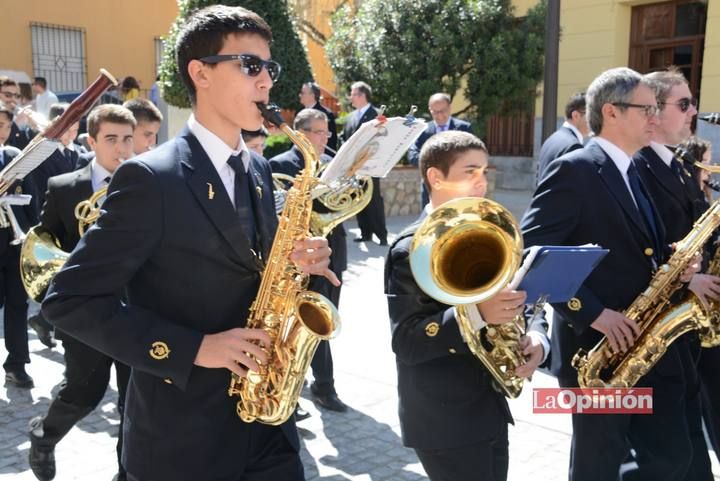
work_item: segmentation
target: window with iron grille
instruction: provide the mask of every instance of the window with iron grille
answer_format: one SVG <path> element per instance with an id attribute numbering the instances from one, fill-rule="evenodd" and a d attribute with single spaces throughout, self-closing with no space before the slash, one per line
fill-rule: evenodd
<path id="1" fill-rule="evenodd" d="M 34 76 L 41 76 L 47 79 L 49 89 L 55 92 L 71 92 L 84 90 L 87 83 L 87 75 L 85 37 L 84 29 L 72 27 L 35 23 L 31 23 L 32 55 Z"/>

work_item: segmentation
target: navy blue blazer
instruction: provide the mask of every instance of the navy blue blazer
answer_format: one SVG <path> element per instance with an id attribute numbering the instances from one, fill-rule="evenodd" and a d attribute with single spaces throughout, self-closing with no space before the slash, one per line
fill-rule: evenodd
<path id="1" fill-rule="evenodd" d="M 522 230 L 526 247 L 537 245 L 578 245 L 596 243 L 610 251 L 590 275 L 575 295 L 580 307 L 574 303 L 552 304 L 556 314 L 553 324 L 551 370 L 556 376 L 568 379 L 578 376 L 570 361 L 579 348 L 590 349 L 602 338 L 602 334 L 589 326 L 605 308 L 622 311 L 647 287 L 653 274 L 653 259 L 657 263 L 663 262 L 670 253 L 669 249 L 659 254 L 652 251 L 653 239 L 646 229 L 620 171 L 597 143 L 591 140 L 584 148 L 572 152 L 551 163 L 545 176 L 538 186 L 530 205 L 522 221 Z M 665 245 L 665 229 L 654 207 L 656 221 L 661 239 L 661 245 Z"/>
<path id="2" fill-rule="evenodd" d="M 227 369 L 206 369 L 193 364 L 203 336 L 246 325 L 249 308 L 255 298 L 263 269 L 251 252 L 251 246 L 218 173 L 195 136 L 186 128 L 178 137 L 121 165 L 114 174 L 100 219 L 80 241 L 62 270 L 53 279 L 42 310 L 48 320 L 74 337 L 133 368 L 125 406 L 125 437 L 123 463 L 127 471 L 139 478 L 163 481 L 182 479 L 232 480 L 248 452 L 250 427 L 236 415 L 236 400 L 227 396 L 230 374 Z M 259 198 L 258 226 L 266 257 L 277 226 L 269 164 L 262 158 L 252 153 L 250 178 Z M 296 450 L 300 445 L 292 416 L 281 428 Z M 128 302 L 120 302 L 124 289 Z"/>
<path id="3" fill-rule="evenodd" d="M 71 151 L 69 161 L 59 147 L 29 175 L 35 184 L 38 195 L 38 205 L 42 207 L 45 201 L 46 192 L 48 188 L 48 180 L 52 177 L 74 171 L 76 168 L 80 154 L 85 153 L 84 149 L 79 149 Z"/>
<path id="4" fill-rule="evenodd" d="M 683 168 L 681 174 L 684 181 L 682 183 L 679 179 L 657 154 L 653 148 L 648 146 L 637 152 L 633 157 L 639 173 L 652 197 L 666 228 L 667 233 L 666 237 L 668 242 L 672 243 L 680 240 L 691 230 L 694 222 L 707 208 L 704 196 L 694 176 Z"/>
<path id="5" fill-rule="evenodd" d="M 431 298 L 421 290 L 414 278 L 409 264 L 409 251 L 413 236 L 425 216 L 424 211 L 418 220 L 403 231 L 390 247 L 385 266 L 385 289 L 392 332 L 392 349 L 395 354 L 398 374 L 399 413 L 403 442 L 408 447 L 427 449 L 442 449 L 462 447 L 497 438 L 504 424 L 513 421 L 505 397 L 493 387 L 492 377 L 484 366 L 471 352 L 462 337 L 452 308 Z M 527 329 L 546 335 L 547 325 L 544 318 L 537 318 Z"/>
<path id="6" fill-rule="evenodd" d="M 37 202 L 37 190 L 35 184 L 28 174 L 22 181 L 16 181 L 7 191 L 8 194 L 23 194 L 32 196 L 30 203 L 24 206 L 11 206 L 12 210 L 21 229 L 25 232 L 37 223 L 38 219 L 39 206 Z M 8 145 L 6 146 L 0 146 L 0 169 L 6 166 L 22 151 L 17 148 Z M 7 243 L 13 240 L 13 234 L 11 228 L 3 229 L 6 239 L 0 239 L 0 244 L 7 245 Z"/>
<path id="7" fill-rule="evenodd" d="M 408 161 L 410 165 L 419 166 L 419 156 L 421 148 L 428 139 L 437 133 L 437 127 L 436 122 L 432 121 L 427 124 L 426 129 L 410 147 L 408 151 Z M 461 120 L 454 117 L 450 117 L 448 130 L 457 130 L 472 133 L 471 127 L 471 123 L 466 121 Z"/>
<path id="8" fill-rule="evenodd" d="M 350 114 L 343 130 L 342 137 L 343 142 L 347 141 L 359 128 L 363 124 L 377 117 L 380 112 L 371 103 L 361 118 L 357 118 L 356 111 Z"/>
<path id="9" fill-rule="evenodd" d="M 572 151 L 582 148 L 583 144 L 578 139 L 574 132 L 569 128 L 562 126 L 559 129 L 546 139 L 541 148 L 538 159 L 538 171 L 537 183 L 543 178 L 547 170 L 549 164 L 554 160 Z"/>

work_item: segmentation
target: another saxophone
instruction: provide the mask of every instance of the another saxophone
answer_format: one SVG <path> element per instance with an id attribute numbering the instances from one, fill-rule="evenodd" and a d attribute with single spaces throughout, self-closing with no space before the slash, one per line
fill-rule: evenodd
<path id="1" fill-rule="evenodd" d="M 240 395 L 236 411 L 244 422 L 258 421 L 270 425 L 282 424 L 293 414 L 304 381 L 305 375 L 319 342 L 333 337 L 339 326 L 339 316 L 335 307 L 322 295 L 305 290 L 308 279 L 289 259 L 295 242 L 308 236 L 312 206 L 312 190 L 317 181 L 315 175 L 319 160 L 311 143 L 301 134 L 292 130 L 281 118 L 274 107 L 257 104 L 265 119 L 279 127 L 301 151 L 306 163 L 305 168 L 299 173 L 287 194 L 285 206 L 279 217 L 279 224 L 263 275 L 257 296 L 250 309 L 250 315 L 246 327 L 265 330 L 273 343 L 264 349 L 268 355 L 268 361 L 260 365 L 259 371 L 249 371 L 244 379 L 232 374 L 228 395 Z"/>
<path id="2" fill-rule="evenodd" d="M 710 299 L 707 305 L 703 304 L 697 297 L 693 295 L 690 301 L 698 303 L 701 308 L 705 309 L 706 318 L 699 330 L 698 334 L 703 348 L 711 348 L 720 346 L 720 302 Z M 720 276 L 720 247 L 717 247 L 714 256 L 709 265 L 706 274 Z"/>
<path id="3" fill-rule="evenodd" d="M 673 341 L 685 333 L 695 329 L 700 329 L 708 324 L 705 310 L 700 302 L 684 302 L 672 307 L 670 298 L 681 286 L 680 277 L 703 247 L 720 224 L 720 200 L 715 202 L 696 222 L 687 236 L 677 243 L 675 251 L 666 264 L 662 265 L 655 274 L 646 290 L 637 297 L 624 313 L 626 317 L 635 321 L 638 325 L 641 333 L 627 353 L 613 353 L 605 337 L 589 352 L 580 349 L 573 359 L 573 365 L 578 371 L 578 384 L 584 388 L 630 388 L 656 364 Z M 696 296 L 689 292 L 691 299 Z"/>

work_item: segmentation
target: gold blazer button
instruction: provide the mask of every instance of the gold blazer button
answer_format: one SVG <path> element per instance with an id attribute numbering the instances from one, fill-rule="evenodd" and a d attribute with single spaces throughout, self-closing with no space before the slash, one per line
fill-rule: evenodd
<path id="1" fill-rule="evenodd" d="M 436 322 L 430 322 L 425 328 L 425 332 L 428 337 L 435 337 L 438 333 L 440 328 L 438 323 Z"/>

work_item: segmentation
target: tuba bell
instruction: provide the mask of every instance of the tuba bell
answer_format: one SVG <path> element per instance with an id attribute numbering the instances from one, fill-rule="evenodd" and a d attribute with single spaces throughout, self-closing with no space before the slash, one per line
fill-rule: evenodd
<path id="1" fill-rule="evenodd" d="M 499 325 L 489 325 L 478 332 L 471 323 L 469 309 L 476 309 L 475 304 L 486 301 L 509 284 L 519 267 L 522 255 L 523 243 L 518 224 L 510 212 L 499 204 L 488 199 L 467 197 L 452 200 L 435 209 L 422 223 L 414 235 L 410 249 L 409 258 L 413 276 L 421 289 L 432 298 L 444 304 L 457 306 L 457 322 L 462 336 L 473 354 L 481 361 L 491 374 L 502 391 L 510 398 L 516 398 L 522 390 L 523 379 L 514 374 L 515 369 L 525 361 L 518 343 L 525 330 L 523 315 L 513 322 Z"/>
<path id="2" fill-rule="evenodd" d="M 20 268 L 21 280 L 26 292 L 30 298 L 39 303 L 43 300 L 52 279 L 63 266 L 71 254 L 61 249 L 58 240 L 49 232 L 40 228 L 40 226 L 33 226 L 24 237 L 20 254 Z M 75 216 L 78 221 L 78 231 L 81 238 L 87 229 L 96 222 L 100 215 L 100 206 L 107 193 L 107 186 L 96 191 L 89 199 L 79 202 L 75 208 Z"/>

